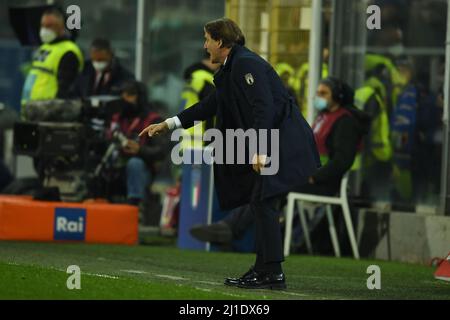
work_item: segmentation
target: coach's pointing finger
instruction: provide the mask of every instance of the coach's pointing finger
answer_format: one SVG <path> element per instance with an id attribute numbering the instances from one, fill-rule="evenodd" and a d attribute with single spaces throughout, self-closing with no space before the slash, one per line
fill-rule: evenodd
<path id="1" fill-rule="evenodd" d="M 166 131 L 169 129 L 167 123 L 165 122 L 160 122 L 162 123 L 154 124 L 150 125 L 143 130 L 139 133 L 139 136 L 141 136 L 145 133 L 147 133 L 149 137 L 151 137 L 157 135 Z"/>

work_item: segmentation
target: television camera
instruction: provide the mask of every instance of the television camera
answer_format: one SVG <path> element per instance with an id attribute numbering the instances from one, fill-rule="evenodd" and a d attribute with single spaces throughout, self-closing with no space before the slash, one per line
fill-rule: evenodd
<path id="1" fill-rule="evenodd" d="M 119 107 L 118 97 L 96 97 L 86 101 L 76 100 L 52 100 L 31 102 L 25 106 L 23 115 L 26 120 L 14 124 L 13 136 L 14 154 L 32 156 L 35 168 L 43 188 L 58 187 L 61 200 L 78 202 L 90 197 L 100 197 L 98 188 L 102 171 L 110 158 L 121 146 L 126 138 L 119 131 L 114 131 L 112 141 L 106 141 L 105 136 L 106 127 L 110 117 Z"/>

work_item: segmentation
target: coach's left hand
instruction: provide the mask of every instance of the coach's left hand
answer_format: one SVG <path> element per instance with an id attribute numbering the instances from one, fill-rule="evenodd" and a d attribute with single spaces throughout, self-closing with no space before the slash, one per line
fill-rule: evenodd
<path id="1" fill-rule="evenodd" d="M 267 155 L 258 155 L 256 154 L 253 156 L 252 163 L 253 170 L 257 172 L 257 173 L 261 173 L 261 170 L 266 164 Z"/>

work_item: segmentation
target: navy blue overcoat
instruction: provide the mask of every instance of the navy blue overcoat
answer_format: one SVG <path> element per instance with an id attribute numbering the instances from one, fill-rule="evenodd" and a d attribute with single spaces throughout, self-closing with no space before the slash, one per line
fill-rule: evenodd
<path id="1" fill-rule="evenodd" d="M 220 130 L 225 138 L 226 129 L 279 129 L 279 148 L 273 148 L 273 152 L 279 152 L 279 168 L 277 173 L 273 175 L 260 175 L 253 170 L 251 164 L 214 164 L 214 179 L 220 205 L 222 209 L 232 209 L 248 203 L 253 200 L 252 192 L 256 179 L 261 179 L 260 199 L 286 193 L 306 183 L 308 179 L 320 166 L 320 160 L 315 143 L 312 130 L 301 114 L 279 77 L 269 63 L 245 47 L 236 44 L 232 49 L 225 63 L 214 76 L 216 90 L 200 102 L 177 115 L 184 129 L 193 126 L 194 121 L 202 121 L 216 116 L 216 128 Z M 269 152 L 272 147 L 269 137 L 267 140 Z M 244 151 L 248 154 L 249 147 L 247 142 Z M 229 150 L 224 149 L 224 157 Z"/>

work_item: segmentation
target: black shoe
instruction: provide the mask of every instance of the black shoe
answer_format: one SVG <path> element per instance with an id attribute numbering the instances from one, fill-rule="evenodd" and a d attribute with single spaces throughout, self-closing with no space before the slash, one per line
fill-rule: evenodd
<path id="1" fill-rule="evenodd" d="M 200 241 L 205 242 L 209 242 L 217 244 L 230 244 L 232 241 L 232 232 L 230 227 L 227 223 L 219 221 L 219 222 L 208 225 L 199 225 L 193 226 L 190 230 L 190 234 L 195 238 Z"/>
<path id="2" fill-rule="evenodd" d="M 286 289 L 285 278 L 284 272 L 280 274 L 268 273 L 260 274 L 252 278 L 242 279 L 237 286 L 240 288 L 251 289 L 264 289 L 281 290 Z"/>
<path id="3" fill-rule="evenodd" d="M 241 281 L 248 279 L 256 278 L 258 275 L 253 266 L 252 266 L 249 271 L 247 271 L 244 275 L 239 278 L 232 278 L 230 277 L 225 279 L 224 284 L 230 286 L 237 286 L 239 285 Z"/>

